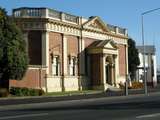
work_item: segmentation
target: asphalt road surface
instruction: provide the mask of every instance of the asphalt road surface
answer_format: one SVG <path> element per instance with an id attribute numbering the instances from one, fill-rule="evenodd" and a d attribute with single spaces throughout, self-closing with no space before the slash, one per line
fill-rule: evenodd
<path id="1" fill-rule="evenodd" d="M 141 95 L 131 96 L 109 97 L 99 98 L 78 100 L 62 101 L 55 102 L 39 103 L 28 104 L 18 105 L 4 106 L 0 106 L 0 120 L 160 120 L 160 94 L 151 94 L 153 95 L 145 96 Z"/>

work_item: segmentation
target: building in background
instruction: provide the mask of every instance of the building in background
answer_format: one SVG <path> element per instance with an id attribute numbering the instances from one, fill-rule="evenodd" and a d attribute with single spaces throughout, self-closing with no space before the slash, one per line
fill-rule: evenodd
<path id="1" fill-rule="evenodd" d="M 160 83 L 160 65 L 157 65 L 157 83 Z"/>
<path id="2" fill-rule="evenodd" d="M 111 86 L 118 87 L 119 83 L 126 81 L 126 77 L 128 73 L 128 51 L 127 42 L 128 38 L 126 29 L 104 23 L 99 17 L 95 16 L 90 17 L 86 19 L 86 18 L 81 17 L 62 12 L 47 8 L 24 8 L 13 9 L 13 16 L 17 24 L 21 29 L 24 35 L 27 44 L 29 56 L 30 60 L 28 69 L 22 81 L 12 80 L 10 82 L 10 86 L 19 87 L 39 88 L 45 90 L 46 92 L 69 91 L 86 89 L 87 88 L 100 89 L 105 90 Z"/>
<path id="3" fill-rule="evenodd" d="M 146 75 L 147 85 L 152 86 L 153 86 L 153 87 L 157 85 L 157 72 L 156 57 L 156 51 L 155 46 L 151 45 L 146 45 L 145 48 L 145 59 Z M 136 73 L 137 77 L 136 77 L 138 81 L 143 82 L 144 77 L 143 62 L 143 54 L 144 56 L 143 52 L 144 54 L 143 50 L 143 46 L 138 46 L 136 47 L 138 50 L 140 62 L 140 65 L 139 65 Z"/>

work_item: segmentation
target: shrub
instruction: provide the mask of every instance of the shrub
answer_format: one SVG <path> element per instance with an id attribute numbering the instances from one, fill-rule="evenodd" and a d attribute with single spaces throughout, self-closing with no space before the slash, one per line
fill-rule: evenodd
<path id="1" fill-rule="evenodd" d="M 44 90 L 40 89 L 38 89 L 38 93 L 40 97 L 41 96 L 45 94 Z"/>
<path id="2" fill-rule="evenodd" d="M 40 96 L 45 94 L 45 92 L 41 89 L 36 89 L 26 88 L 12 87 L 10 89 L 10 94 L 17 96 Z"/>
<path id="3" fill-rule="evenodd" d="M 144 87 L 143 83 L 134 81 L 133 83 L 132 81 L 132 86 L 128 86 L 128 89 L 142 89 Z M 121 89 L 125 89 L 125 85 L 121 83 L 119 85 Z"/>
<path id="4" fill-rule="evenodd" d="M 8 90 L 5 88 L 0 88 L 0 97 L 7 97 L 9 94 Z"/>
<path id="5" fill-rule="evenodd" d="M 134 81 L 133 83 L 132 81 L 132 85 L 131 88 L 134 89 L 140 89 L 144 87 L 143 83 L 138 82 Z"/>

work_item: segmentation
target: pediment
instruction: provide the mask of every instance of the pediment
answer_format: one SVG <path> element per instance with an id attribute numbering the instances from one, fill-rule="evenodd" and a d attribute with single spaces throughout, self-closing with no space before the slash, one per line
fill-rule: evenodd
<path id="1" fill-rule="evenodd" d="M 116 43 L 112 40 L 111 39 L 109 40 L 99 40 L 92 43 L 87 49 L 89 54 L 96 54 L 100 53 L 113 54 L 118 54 L 118 47 Z"/>
<path id="2" fill-rule="evenodd" d="M 102 32 L 106 32 L 110 31 L 108 30 L 106 25 L 100 18 L 96 16 L 97 17 L 91 17 L 87 22 L 83 24 L 83 28 L 85 28 L 93 30 L 97 30 Z"/>
<path id="3" fill-rule="evenodd" d="M 99 40 L 92 43 L 89 47 L 89 48 L 93 49 L 91 48 L 95 48 L 108 49 L 117 49 L 118 48 L 117 45 L 113 40 L 109 39 L 107 40 Z"/>
<path id="4" fill-rule="evenodd" d="M 104 47 L 104 48 L 108 48 L 113 49 L 115 47 L 113 45 L 109 43 L 110 44 L 106 44 Z"/>
<path id="5" fill-rule="evenodd" d="M 117 49 L 118 48 L 116 43 L 112 40 L 109 40 L 107 44 L 104 45 L 104 48 L 109 49 Z"/>

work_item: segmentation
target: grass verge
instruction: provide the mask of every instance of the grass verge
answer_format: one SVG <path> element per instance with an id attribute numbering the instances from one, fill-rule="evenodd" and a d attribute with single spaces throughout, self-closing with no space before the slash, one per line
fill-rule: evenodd
<path id="1" fill-rule="evenodd" d="M 99 90 L 84 90 L 82 91 L 72 91 L 60 92 L 56 92 L 46 93 L 45 96 L 66 96 L 79 95 L 89 94 L 93 94 L 103 92 Z"/>

